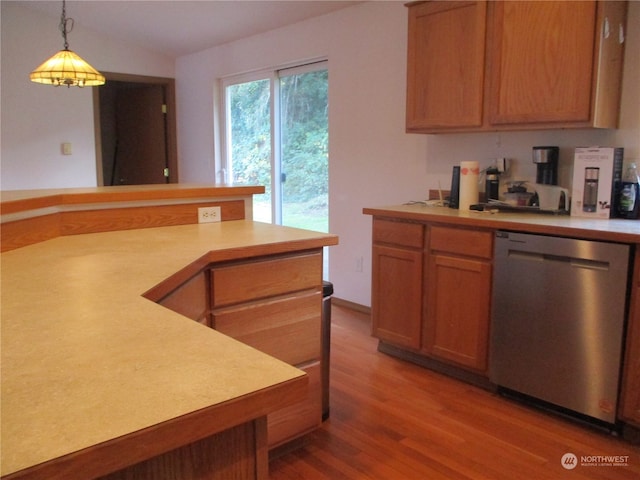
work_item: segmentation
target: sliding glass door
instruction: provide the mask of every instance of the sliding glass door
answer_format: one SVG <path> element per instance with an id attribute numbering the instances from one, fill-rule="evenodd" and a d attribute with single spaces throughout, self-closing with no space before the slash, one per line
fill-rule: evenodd
<path id="1" fill-rule="evenodd" d="M 303 66 L 226 80 L 224 84 L 225 122 L 225 152 L 223 165 L 227 178 L 237 184 L 265 185 L 265 194 L 254 198 L 254 220 L 328 232 L 328 74 L 326 61 Z"/>

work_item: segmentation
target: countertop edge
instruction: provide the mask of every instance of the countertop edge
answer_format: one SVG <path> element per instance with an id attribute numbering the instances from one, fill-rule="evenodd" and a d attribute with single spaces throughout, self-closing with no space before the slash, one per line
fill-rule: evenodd
<path id="1" fill-rule="evenodd" d="M 223 197 L 259 194 L 264 193 L 264 186 L 250 186 L 191 184 L 168 184 L 164 185 L 124 186 L 47 190 L 7 191 L 1 192 L 0 209 L 0 215 L 4 215 L 45 208 L 60 207 L 66 205 L 73 205 L 152 200 L 166 200 L 185 199 L 205 197 Z"/>
<path id="2" fill-rule="evenodd" d="M 33 480 L 47 478 L 59 478 L 62 472 L 66 478 L 94 478 L 112 473 L 122 469 L 216 434 L 233 427 L 264 416 L 273 411 L 305 399 L 308 376 L 301 370 L 299 376 L 222 404 L 214 405 L 114 439 L 20 470 L 8 473 L 2 476 L 3 480 Z M 184 432 L 188 431 L 188 440 Z"/>
<path id="3" fill-rule="evenodd" d="M 624 243 L 640 243 L 640 221 L 616 219 L 584 219 L 563 215 L 537 214 L 538 213 L 523 214 L 478 212 L 474 211 L 463 212 L 445 207 L 422 207 L 402 205 L 383 207 L 369 207 L 363 208 L 363 214 L 371 216 L 410 220 L 420 222 L 433 222 L 465 227 L 513 230 L 531 233 Z M 616 225 L 637 227 L 638 232 L 615 231 Z"/>

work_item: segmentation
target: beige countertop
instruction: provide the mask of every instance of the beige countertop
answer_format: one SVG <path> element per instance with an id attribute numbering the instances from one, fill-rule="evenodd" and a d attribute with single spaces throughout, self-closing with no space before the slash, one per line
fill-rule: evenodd
<path id="1" fill-rule="evenodd" d="M 206 266 L 211 261 L 298 250 L 337 244 L 337 236 L 242 220 L 210 224 L 197 224 L 60 237 L 1 254 L 2 372 L 2 442 L 1 475 L 5 475 L 210 407 L 300 377 L 302 372 L 144 298 L 143 294 L 181 270 Z"/>
<path id="2" fill-rule="evenodd" d="M 419 204 L 364 208 L 363 212 L 368 215 L 399 218 L 418 221 L 439 222 L 462 226 L 479 227 L 510 230 L 597 240 L 612 241 L 626 243 L 640 243 L 640 220 L 610 219 L 593 219 L 561 215 L 534 213 L 494 213 L 474 211 L 462 211 L 457 209 Z"/>
<path id="3" fill-rule="evenodd" d="M 30 216 L 70 210 L 97 209 L 116 206 L 150 205 L 193 202 L 199 199 L 216 198 L 250 198 L 255 194 L 264 193 L 264 186 L 241 186 L 222 184 L 154 184 L 146 185 L 48 189 L 0 191 L 0 221 L 5 222 Z"/>

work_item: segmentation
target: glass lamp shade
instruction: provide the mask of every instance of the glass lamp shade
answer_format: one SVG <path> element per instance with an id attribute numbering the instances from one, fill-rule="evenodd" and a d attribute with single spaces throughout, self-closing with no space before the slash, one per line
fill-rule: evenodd
<path id="1" fill-rule="evenodd" d="M 31 81 L 44 84 L 51 84 L 57 86 L 64 85 L 69 86 L 96 86 L 105 84 L 105 77 L 92 67 L 76 54 L 68 49 L 63 49 L 47 60 L 30 74 Z"/>

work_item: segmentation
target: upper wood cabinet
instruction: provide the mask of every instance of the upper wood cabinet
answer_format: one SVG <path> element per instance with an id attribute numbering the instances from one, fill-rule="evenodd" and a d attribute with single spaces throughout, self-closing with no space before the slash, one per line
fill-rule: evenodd
<path id="1" fill-rule="evenodd" d="M 485 2 L 465 1 L 442 2 L 436 1 L 409 6 L 409 26 L 406 124 L 408 131 L 419 131 L 432 129 L 465 127 L 478 128 L 482 126 L 483 114 L 486 13 L 487 7 Z"/>
<path id="2" fill-rule="evenodd" d="M 594 1 L 576 2 L 554 1 L 517 1 L 423 2 L 409 5 L 408 69 L 407 86 L 407 131 L 426 133 L 461 131 L 506 130 L 552 128 L 616 128 L 619 113 L 627 1 Z"/>

